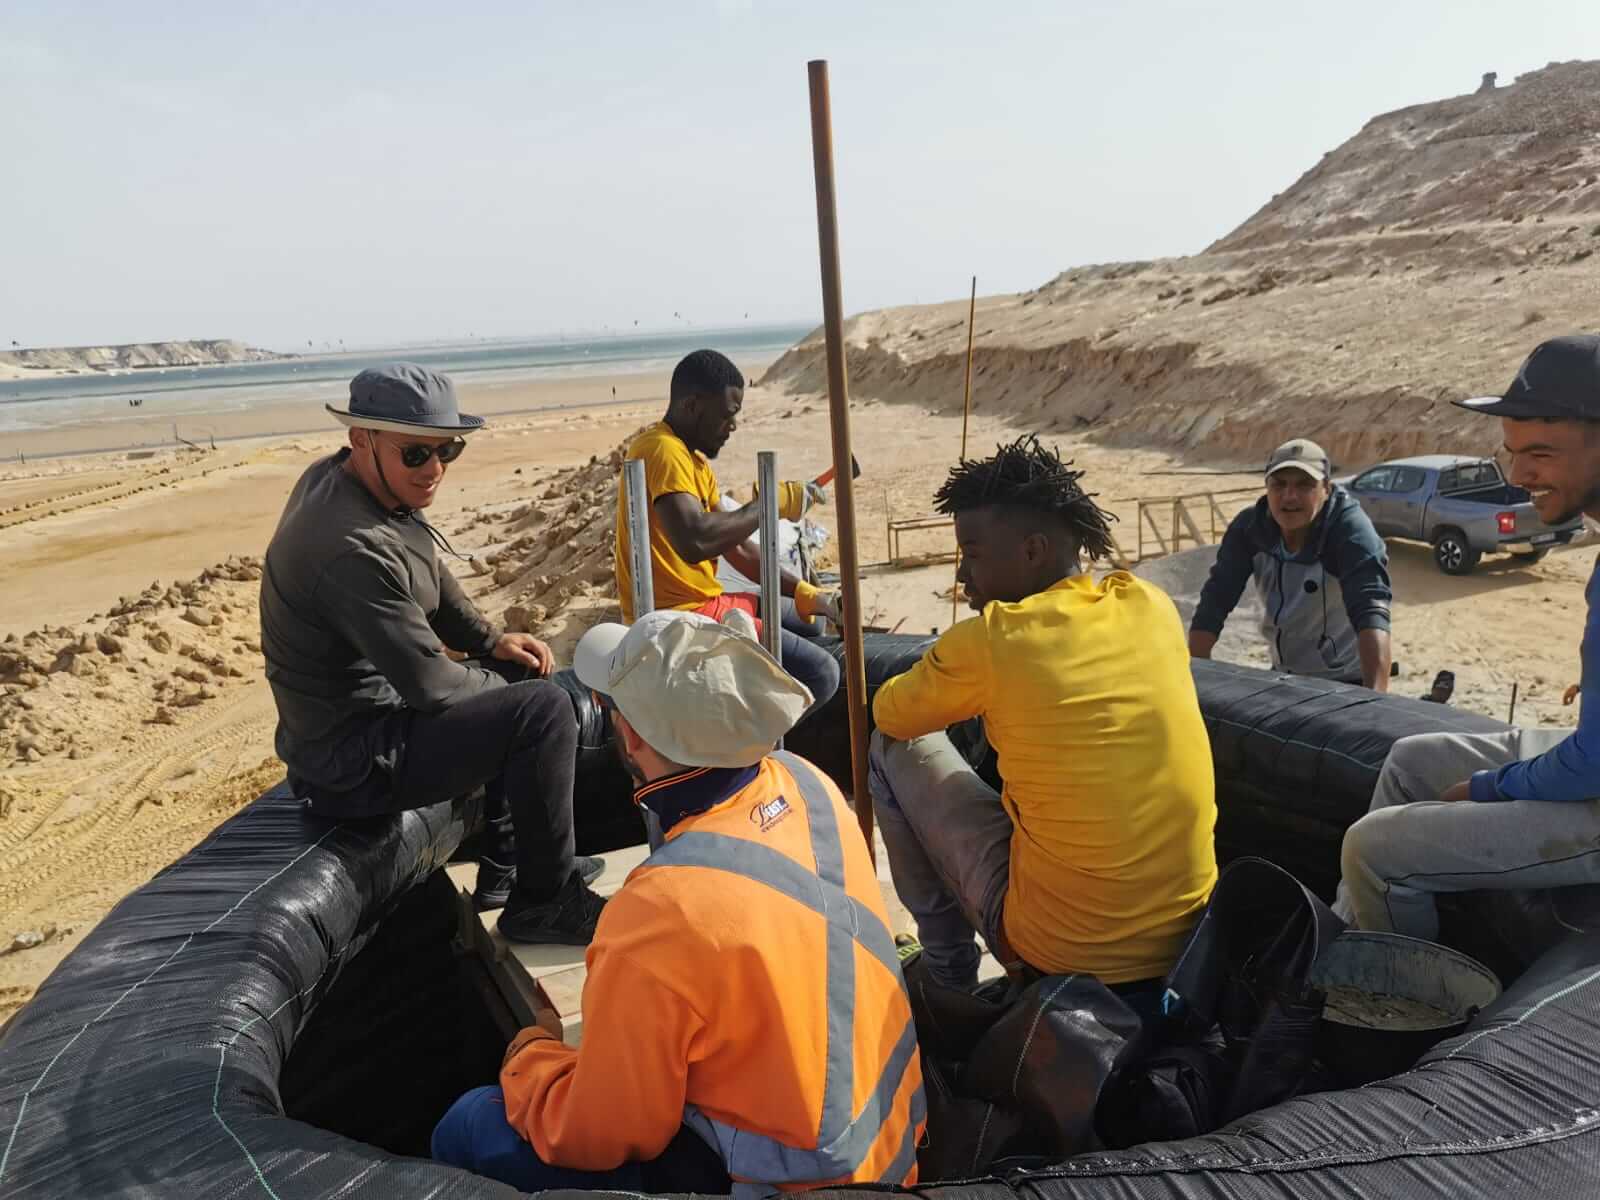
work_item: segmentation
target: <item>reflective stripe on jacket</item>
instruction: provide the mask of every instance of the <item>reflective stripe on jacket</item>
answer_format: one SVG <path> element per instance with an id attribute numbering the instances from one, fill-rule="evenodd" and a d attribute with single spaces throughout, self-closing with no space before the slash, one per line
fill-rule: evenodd
<path id="1" fill-rule="evenodd" d="M 925 1105 L 914 1027 L 876 875 L 848 808 L 833 784 L 803 760 L 780 752 L 762 761 L 750 782 L 706 810 L 685 815 L 606 907 L 590 950 L 581 1050 L 538 1037 L 515 1050 L 501 1071 L 508 1118 L 546 1161 L 575 1168 L 601 1169 L 658 1155 L 682 1122 L 718 1150 L 741 1195 L 758 1195 L 831 1183 L 914 1183 Z"/>

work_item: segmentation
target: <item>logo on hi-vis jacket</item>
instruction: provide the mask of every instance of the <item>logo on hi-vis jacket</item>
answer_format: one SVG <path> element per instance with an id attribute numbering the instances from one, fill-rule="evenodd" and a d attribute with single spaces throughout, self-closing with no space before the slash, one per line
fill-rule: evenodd
<path id="1" fill-rule="evenodd" d="M 753 806 L 750 815 L 751 822 L 759 827 L 762 832 L 768 831 L 789 814 L 791 810 L 789 804 L 780 794 L 771 801 Z"/>

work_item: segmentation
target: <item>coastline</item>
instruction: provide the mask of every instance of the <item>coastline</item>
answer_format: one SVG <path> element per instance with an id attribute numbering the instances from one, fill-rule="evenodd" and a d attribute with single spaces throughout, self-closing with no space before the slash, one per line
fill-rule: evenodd
<path id="1" fill-rule="evenodd" d="M 15 430 L 0 434 L 0 477 L 26 463 L 82 458 L 102 454 L 124 454 L 181 448 L 173 429 L 190 442 L 207 446 L 257 439 L 308 436 L 327 432 L 332 421 L 322 399 L 274 397 L 269 393 L 250 407 L 202 414 L 165 411 L 158 398 L 123 417 L 71 421 L 40 429 Z M 619 406 L 665 399 L 669 374 L 658 370 L 535 381 L 477 381 L 469 374 L 456 381 L 462 409 L 492 419 L 560 411 Z M 755 369 L 766 366 L 765 362 L 740 366 Z"/>

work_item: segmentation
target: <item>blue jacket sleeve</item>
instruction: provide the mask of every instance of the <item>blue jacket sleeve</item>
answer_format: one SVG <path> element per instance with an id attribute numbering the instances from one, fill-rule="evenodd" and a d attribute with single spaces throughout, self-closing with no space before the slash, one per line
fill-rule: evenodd
<path id="1" fill-rule="evenodd" d="M 1578 726 L 1572 734 L 1541 756 L 1506 765 L 1494 771 L 1476 772 L 1468 786 L 1472 800 L 1528 800 L 1569 802 L 1600 798 L 1600 693 L 1600 619 L 1600 611 L 1596 605 L 1596 579 L 1600 577 L 1599 565 L 1586 590 L 1588 613 L 1582 647 L 1582 669 Z"/>
<path id="2" fill-rule="evenodd" d="M 1253 508 L 1240 513 L 1229 525 L 1218 548 L 1217 558 L 1199 597 L 1191 623 L 1191 630 L 1219 635 L 1252 575 L 1252 550 L 1249 530 L 1254 512 Z"/>
<path id="3" fill-rule="evenodd" d="M 1352 501 L 1339 514 L 1340 526 L 1328 540 L 1325 568 L 1338 579 L 1349 621 L 1356 631 L 1367 629 L 1389 630 L 1392 589 L 1388 568 L 1386 546 L 1360 505 Z"/>

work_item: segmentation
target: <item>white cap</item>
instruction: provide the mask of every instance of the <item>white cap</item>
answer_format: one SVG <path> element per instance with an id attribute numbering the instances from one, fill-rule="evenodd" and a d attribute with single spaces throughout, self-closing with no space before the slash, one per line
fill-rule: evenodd
<path id="1" fill-rule="evenodd" d="M 612 623 L 594 626 L 582 638 L 574 651 L 573 670 L 582 684 L 609 697 L 647 744 L 665 758 L 687 766 L 740 767 L 752 765 L 767 755 L 812 703 L 813 696 L 752 639 L 704 615 L 660 609 L 643 616 L 630 627 Z"/>

